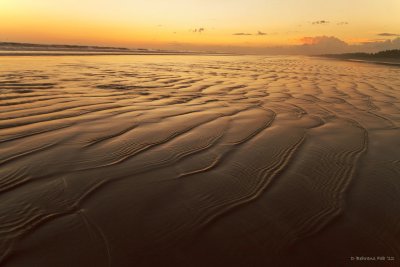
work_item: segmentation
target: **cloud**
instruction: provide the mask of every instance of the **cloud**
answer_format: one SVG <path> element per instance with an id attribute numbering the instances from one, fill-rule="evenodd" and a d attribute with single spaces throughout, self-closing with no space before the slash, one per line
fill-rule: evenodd
<path id="1" fill-rule="evenodd" d="M 359 49 L 362 49 L 361 52 L 376 52 L 386 50 L 400 49 L 400 37 L 398 37 L 392 40 L 378 41 L 373 41 L 364 43 L 360 45 L 354 45 L 352 46 L 358 46 Z"/>
<path id="2" fill-rule="evenodd" d="M 383 42 L 389 40 L 387 39 L 381 38 L 377 38 L 375 39 L 370 39 L 366 41 L 361 42 L 361 44 L 367 44 L 379 42 Z"/>
<path id="3" fill-rule="evenodd" d="M 378 36 L 391 37 L 396 37 L 400 36 L 399 34 L 389 33 L 381 33 L 377 34 Z"/>
<path id="4" fill-rule="evenodd" d="M 336 51 L 345 52 L 346 52 L 348 48 L 348 44 L 345 42 L 335 37 L 331 36 L 318 36 L 314 37 L 304 37 L 299 40 L 304 44 L 296 47 L 299 51 L 302 51 L 302 53 L 309 54 L 316 53 L 314 54 L 327 53 L 336 53 Z"/>
<path id="5" fill-rule="evenodd" d="M 242 32 L 238 33 L 233 33 L 233 35 L 240 36 L 249 36 L 253 34 L 249 33 L 245 33 Z"/>
<path id="6" fill-rule="evenodd" d="M 213 45 L 197 45 L 186 43 L 170 43 L 170 49 L 201 51 L 212 51 L 238 53 L 251 54 L 280 55 L 309 55 L 332 54 L 362 52 L 373 53 L 386 50 L 400 49 L 400 36 L 392 40 L 383 40 L 377 39 L 366 42 L 361 42 L 357 44 L 350 44 L 333 36 L 308 36 L 300 39 L 300 44 L 296 45 L 266 46 L 261 46 L 257 47 L 251 46 Z"/>
<path id="7" fill-rule="evenodd" d="M 304 44 L 302 45 L 315 45 L 330 44 L 341 45 L 346 44 L 345 42 L 333 36 L 318 36 L 314 37 L 304 37 L 299 40 Z"/>
<path id="8" fill-rule="evenodd" d="M 371 53 L 385 50 L 400 49 L 400 37 L 393 40 L 371 40 L 370 42 L 366 42 L 355 44 L 350 44 L 334 36 L 307 36 L 299 39 L 300 43 L 299 45 L 287 45 L 263 47 L 238 47 L 226 48 L 226 51 L 240 52 L 243 53 L 266 54 L 275 55 L 309 55 L 332 54 L 363 52 Z"/>
<path id="9" fill-rule="evenodd" d="M 195 33 L 201 33 L 205 31 L 205 28 L 201 28 L 203 27 L 199 28 L 196 28 L 192 31 Z"/>
<path id="10" fill-rule="evenodd" d="M 343 53 L 364 52 L 371 53 L 385 50 L 400 49 L 400 37 L 393 40 L 374 40 L 357 44 L 349 44 L 338 38 L 333 36 L 317 36 L 315 37 L 305 37 L 301 38 L 302 45 L 292 46 L 287 47 L 287 51 L 297 54 L 304 54 L 308 55 L 317 54 L 330 54 Z"/>
<path id="11" fill-rule="evenodd" d="M 346 25 L 350 24 L 349 23 L 345 21 L 341 22 L 338 22 L 337 25 L 341 26 Z"/>
<path id="12" fill-rule="evenodd" d="M 263 36 L 267 35 L 267 33 L 260 31 L 256 31 L 258 32 L 254 34 L 250 33 L 246 33 L 242 32 L 234 33 L 231 35 L 242 36 L 253 36 L 251 35 Z"/>
<path id="13" fill-rule="evenodd" d="M 331 22 L 324 20 L 320 20 L 318 21 L 314 21 L 310 23 L 313 25 L 319 25 L 324 24 L 328 24 Z"/>

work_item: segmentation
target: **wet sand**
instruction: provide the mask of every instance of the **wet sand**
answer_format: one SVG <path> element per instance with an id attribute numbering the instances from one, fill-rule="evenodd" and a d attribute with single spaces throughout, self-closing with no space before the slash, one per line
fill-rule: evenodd
<path id="1" fill-rule="evenodd" d="M 24 266 L 332 266 L 400 266 L 400 69 L 395 67 L 303 57 L 187 56 L 135 56 L 43 57 L 0 57 L 0 266 Z M 376 259 L 354 260 L 350 257 L 372 257 Z"/>

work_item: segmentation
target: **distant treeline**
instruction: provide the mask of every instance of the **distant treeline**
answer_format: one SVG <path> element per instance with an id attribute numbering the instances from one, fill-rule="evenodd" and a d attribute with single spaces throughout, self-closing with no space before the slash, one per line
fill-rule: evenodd
<path id="1" fill-rule="evenodd" d="M 375 53 L 360 53 L 362 52 L 356 53 L 335 54 L 322 55 L 322 56 L 329 57 L 338 58 L 351 59 L 355 59 L 359 58 L 364 59 L 381 59 L 385 58 L 390 59 L 400 59 L 400 52 L 399 48 L 394 50 L 388 50 L 382 51 Z"/>

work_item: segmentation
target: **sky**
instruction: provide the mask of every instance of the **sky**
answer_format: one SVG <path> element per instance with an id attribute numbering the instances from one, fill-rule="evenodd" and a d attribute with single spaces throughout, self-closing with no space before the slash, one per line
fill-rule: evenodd
<path id="1" fill-rule="evenodd" d="M 0 0 L 0 41 L 63 44 L 108 45 L 135 48 L 173 49 L 188 50 L 237 50 L 264 51 L 270 48 L 297 46 L 305 44 L 311 46 L 319 44 L 321 41 L 339 44 L 334 37 L 350 46 L 386 42 L 400 37 L 400 0 L 185 0 L 32 0 Z"/>

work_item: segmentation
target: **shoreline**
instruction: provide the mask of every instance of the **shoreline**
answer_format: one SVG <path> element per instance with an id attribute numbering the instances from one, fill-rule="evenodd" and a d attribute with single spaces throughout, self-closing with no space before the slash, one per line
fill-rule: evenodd
<path id="1" fill-rule="evenodd" d="M 221 53 L 212 53 L 190 52 L 90 52 L 82 51 L 84 52 L 74 51 L 69 52 L 61 51 L 50 51 L 52 52 L 45 51 L 41 52 L 33 51 L 0 51 L 0 57 L 11 56 L 110 56 L 133 55 L 141 55 L 145 56 L 150 55 L 189 55 L 202 56 L 200 55 L 209 56 L 231 56 L 237 54 Z"/>
<path id="2" fill-rule="evenodd" d="M 400 67 L 400 59 L 394 58 L 380 58 L 360 57 L 345 57 L 342 55 L 320 55 L 316 56 L 311 56 L 326 59 L 330 59 L 344 61 L 352 62 L 365 63 L 383 65 Z"/>
<path id="3" fill-rule="evenodd" d="M 368 63 L 384 65 L 396 66 L 400 66 L 400 60 L 396 62 L 397 61 L 392 62 L 388 61 L 372 60 L 362 59 L 347 59 L 347 61 L 356 62 L 364 63 Z"/>

